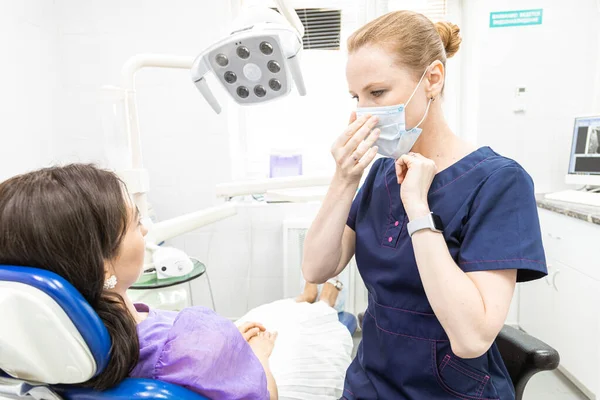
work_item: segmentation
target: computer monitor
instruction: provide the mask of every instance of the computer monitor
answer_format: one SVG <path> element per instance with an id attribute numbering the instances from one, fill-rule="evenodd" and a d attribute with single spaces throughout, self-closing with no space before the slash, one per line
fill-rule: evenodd
<path id="1" fill-rule="evenodd" d="M 600 116 L 593 116 L 591 117 L 579 117 L 575 119 L 572 144 L 568 174 L 566 178 L 566 183 L 571 184 L 595 186 L 600 186 Z"/>

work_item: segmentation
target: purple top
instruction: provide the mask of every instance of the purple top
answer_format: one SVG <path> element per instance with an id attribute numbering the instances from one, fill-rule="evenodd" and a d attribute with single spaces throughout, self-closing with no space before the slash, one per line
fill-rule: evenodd
<path id="1" fill-rule="evenodd" d="M 259 400 L 269 399 L 266 377 L 263 367 L 235 325 L 230 321 L 203 307 L 191 307 L 178 312 L 151 309 L 143 304 L 136 304 L 136 309 L 140 312 L 148 312 L 148 317 L 137 326 L 140 348 L 140 355 L 138 363 L 130 375 L 132 377 L 154 379 L 176 384 L 194 391 L 212 400 L 240 399 Z"/>

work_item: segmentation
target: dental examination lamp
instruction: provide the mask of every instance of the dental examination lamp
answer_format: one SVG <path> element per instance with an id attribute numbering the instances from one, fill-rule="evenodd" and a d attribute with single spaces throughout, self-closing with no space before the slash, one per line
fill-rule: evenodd
<path id="1" fill-rule="evenodd" d="M 298 60 L 302 46 L 303 26 L 294 9 L 290 7 L 286 0 L 275 0 L 281 14 L 267 7 L 249 7 L 241 10 L 241 17 L 235 20 L 232 33 L 209 48 L 196 58 L 190 57 L 155 54 L 142 54 L 131 57 L 122 67 L 122 86 L 114 89 L 121 94 L 125 117 L 124 123 L 131 159 L 126 168 L 118 172 L 128 188 L 147 228 L 144 273 L 155 273 L 159 279 L 186 275 L 191 272 L 193 264 L 184 252 L 176 249 L 159 246 L 163 241 L 173 238 L 237 214 L 236 206 L 230 203 L 194 212 L 164 221 L 152 223 L 149 217 L 147 198 L 149 187 L 149 176 L 143 164 L 140 127 L 138 117 L 135 83 L 135 75 L 140 69 L 149 67 L 190 70 L 195 84 L 214 110 L 220 114 L 221 108 L 206 83 L 205 75 L 212 70 L 237 104 L 245 105 L 273 100 L 288 94 L 293 79 L 301 96 L 305 95 L 306 91 Z"/>
<path id="2" fill-rule="evenodd" d="M 279 13 L 267 7 L 249 7 L 242 12 L 242 16 L 233 22 L 233 33 L 207 49 L 197 57 L 191 69 L 192 79 L 199 91 L 216 113 L 221 113 L 221 107 L 207 84 L 205 77 L 211 70 L 232 99 L 240 105 L 262 103 L 287 95 L 291 90 L 291 84 L 293 80 L 301 97 L 307 94 L 299 63 L 299 56 L 302 49 L 302 38 L 304 34 L 304 28 L 294 9 L 290 7 L 286 0 L 275 0 Z"/>

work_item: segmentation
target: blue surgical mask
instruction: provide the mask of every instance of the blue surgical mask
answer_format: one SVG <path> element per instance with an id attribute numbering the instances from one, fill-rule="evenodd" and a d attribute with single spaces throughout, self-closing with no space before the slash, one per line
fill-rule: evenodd
<path id="1" fill-rule="evenodd" d="M 358 119 L 363 115 L 368 114 L 379 117 L 379 121 L 375 128 L 380 128 L 380 134 L 375 144 L 378 148 L 378 153 L 386 157 L 391 157 L 396 159 L 410 151 L 419 137 L 422 131 L 419 127 L 423 122 L 427 116 L 430 105 L 433 99 L 429 100 L 424 116 L 416 126 L 409 130 L 406 129 L 405 109 L 408 105 L 413 97 L 424 78 L 426 74 L 427 69 L 422 76 L 415 89 L 405 104 L 381 107 L 369 107 L 357 108 L 356 113 Z"/>

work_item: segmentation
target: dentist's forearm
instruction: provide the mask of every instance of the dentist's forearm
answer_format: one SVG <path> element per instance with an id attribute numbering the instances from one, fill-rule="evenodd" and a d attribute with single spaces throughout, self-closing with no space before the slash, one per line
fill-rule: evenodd
<path id="1" fill-rule="evenodd" d="M 484 353 L 495 338 L 488 328 L 486 311 L 484 301 L 476 285 L 459 267 L 452 258 L 442 234 L 427 230 L 422 230 L 413 234 L 412 240 L 414 252 L 419 272 L 427 297 L 434 312 L 449 338 L 454 353 L 460 357 L 467 358 L 472 358 Z"/>
<path id="2" fill-rule="evenodd" d="M 446 243 L 442 235 L 428 230 L 424 230 L 415 233 L 412 238 L 414 250 L 419 272 L 429 301 L 437 317 L 448 336 L 454 353 L 463 358 L 474 358 L 485 352 L 493 340 L 488 333 L 486 327 L 486 313 L 484 301 L 478 289 L 474 283 L 458 266 L 451 257 Z"/>
<path id="3" fill-rule="evenodd" d="M 303 273 L 306 280 L 312 283 L 322 283 L 333 276 L 340 262 L 342 254 L 342 238 L 354 196 L 358 187 L 359 181 L 354 182 L 341 179 L 335 175 L 321 207 L 307 234 L 304 245 L 303 266 Z"/>

